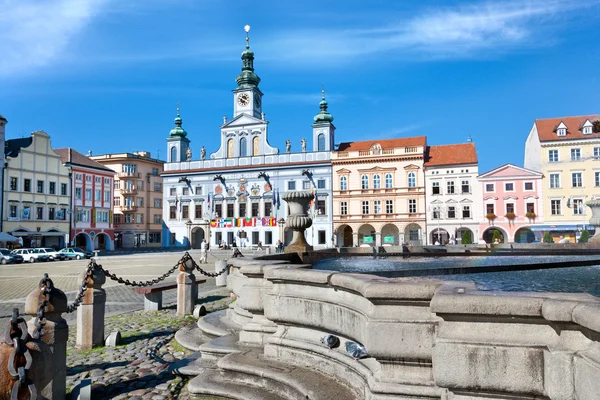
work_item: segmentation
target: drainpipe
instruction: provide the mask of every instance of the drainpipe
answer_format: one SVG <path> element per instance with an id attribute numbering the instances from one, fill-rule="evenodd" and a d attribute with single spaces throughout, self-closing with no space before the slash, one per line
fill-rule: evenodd
<path id="1" fill-rule="evenodd" d="M 70 170 L 69 175 L 69 183 L 71 183 L 71 189 L 70 202 L 68 210 L 70 211 L 69 214 L 69 243 L 67 243 L 65 247 L 70 247 L 70 245 L 75 242 L 73 242 L 74 238 L 74 233 L 72 227 L 74 209 L 73 206 L 74 188 L 72 176 L 72 170 Z"/>
<path id="2" fill-rule="evenodd" d="M 0 179 L 0 187 L 2 191 L 2 203 L 0 206 L 0 232 L 3 232 L 3 222 L 4 206 L 5 202 L 7 205 L 6 197 L 7 193 L 5 193 L 4 186 L 5 179 L 4 178 L 8 165 L 9 164 L 6 160 L 2 166 L 2 169 Z M 4 151 L 3 149 L 0 151 Z"/>

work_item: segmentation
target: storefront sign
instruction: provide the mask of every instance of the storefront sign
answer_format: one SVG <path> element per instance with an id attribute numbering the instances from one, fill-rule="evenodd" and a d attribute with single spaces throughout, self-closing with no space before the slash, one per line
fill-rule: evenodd
<path id="1" fill-rule="evenodd" d="M 395 237 L 393 236 L 385 236 L 384 239 L 384 243 L 394 243 L 395 239 Z"/>
<path id="2" fill-rule="evenodd" d="M 371 236 L 364 236 L 363 239 L 363 243 L 373 243 L 373 237 Z"/>

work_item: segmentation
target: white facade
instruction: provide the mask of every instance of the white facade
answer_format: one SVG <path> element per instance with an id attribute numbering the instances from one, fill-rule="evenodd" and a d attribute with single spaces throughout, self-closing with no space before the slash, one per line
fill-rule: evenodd
<path id="1" fill-rule="evenodd" d="M 427 167 L 425 171 L 427 208 L 427 244 L 435 244 L 437 240 L 440 244 L 444 244 L 446 240 L 454 240 L 457 244 L 461 243 L 462 233 L 467 229 L 471 231 L 473 243 L 476 243 L 480 235 L 479 224 L 483 217 L 481 202 L 481 190 L 477 180 L 478 164 L 465 164 L 463 165 L 455 165 L 435 167 Z M 454 187 L 453 192 L 448 189 Z"/>
<path id="2" fill-rule="evenodd" d="M 307 242 L 317 247 L 332 246 L 331 145 L 333 141 L 333 124 L 313 124 L 313 137 L 321 137 L 322 148 L 319 152 L 319 143 L 313 143 L 313 151 L 307 151 L 305 143 L 299 145 L 293 153 L 291 143 L 287 143 L 285 153 L 267 143 L 268 123 L 262 111 L 262 93 L 257 86 L 260 80 L 254 73 L 253 64 L 254 56 L 248 47 L 242 54 L 243 65 L 242 72 L 237 78 L 238 86 L 233 92 L 233 119 L 224 122 L 220 129 L 221 143 L 219 148 L 207 157 L 204 147 L 189 161 L 173 162 L 170 157 L 162 175 L 164 179 L 163 200 L 163 246 L 180 246 L 198 248 L 205 237 L 211 246 L 218 246 L 222 241 L 229 245 L 246 246 L 261 243 L 266 246 L 275 246 L 278 240 L 288 242 L 292 235 L 284 233 L 284 224 L 288 214 L 288 207 L 281 197 L 285 191 L 302 190 L 312 191 L 316 197 L 311 212 L 314 216 L 313 227 L 306 231 Z M 181 127 L 181 120 L 179 116 L 168 140 L 168 152 L 177 143 L 182 147 L 188 143 L 187 134 Z"/>
<path id="3" fill-rule="evenodd" d="M 5 128 L 7 121 L 1 114 L 0 117 L 0 163 L 0 173 L 1 171 L 0 181 L 1 187 L 4 188 L 6 183 L 5 180 L 5 150 L 4 152 L 5 146 Z M 4 190 L 0 188 L 0 205 L 4 205 L 3 196 Z M 2 214 L 6 211 L 1 209 L 0 214 L 0 223 L 1 225 L 4 218 Z M 0 224 L 0 231 L 3 231 L 3 228 Z"/>
<path id="4" fill-rule="evenodd" d="M 525 146 L 524 159 L 524 168 L 535 171 L 542 171 L 541 145 L 537 130 L 535 122 L 526 140 Z"/>

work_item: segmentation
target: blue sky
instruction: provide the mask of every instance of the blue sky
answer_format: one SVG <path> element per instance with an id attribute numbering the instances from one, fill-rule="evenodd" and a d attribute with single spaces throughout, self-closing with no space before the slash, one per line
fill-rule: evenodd
<path id="1" fill-rule="evenodd" d="M 83 153 L 92 150 L 94 154 L 144 150 L 163 158 L 178 101 L 196 159 L 201 146 L 216 152 L 219 141 L 219 127 L 225 115 L 232 116 L 234 80 L 241 68 L 240 54 L 244 47 L 244 25 L 249 24 L 256 71 L 262 80 L 263 108 L 270 123 L 269 142 L 283 151 L 288 137 L 297 150 L 302 136 L 310 140 L 312 118 L 317 112 L 323 83 L 337 129 L 335 142 L 426 135 L 430 145 L 460 143 L 472 137 L 478 148 L 481 173 L 507 162 L 522 165 L 524 142 L 535 119 L 600 112 L 600 1 L 527 0 L 507 1 L 325 1 L 146 0 L 142 1 L 93 0 L 0 0 L 0 113 L 8 119 L 7 138 L 21 137 L 41 128 L 50 134 L 54 147 L 72 147 Z"/>

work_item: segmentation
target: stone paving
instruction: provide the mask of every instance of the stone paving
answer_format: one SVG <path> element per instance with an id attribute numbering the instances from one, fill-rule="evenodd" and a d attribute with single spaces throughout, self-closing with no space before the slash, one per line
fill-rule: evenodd
<path id="1" fill-rule="evenodd" d="M 176 307 L 172 306 L 163 310 L 149 312 L 141 311 L 105 318 L 105 329 L 107 336 L 113 329 L 119 329 L 123 338 L 123 344 L 114 348 L 102 347 L 80 352 L 75 347 L 76 328 L 70 328 L 67 356 L 67 392 L 69 393 L 79 385 L 82 379 L 92 379 L 92 398 L 96 400 L 107 399 L 150 399 L 154 400 L 173 399 L 191 399 L 187 392 L 187 379 L 168 373 L 169 364 L 192 353 L 177 344 L 173 338 L 177 329 L 196 322 L 192 315 L 181 319 L 175 316 Z M 209 312 L 225 308 L 231 302 L 227 289 L 220 289 L 220 293 L 201 299 L 198 303 L 204 304 Z M 219 399 L 215 397 L 192 397 L 196 399 Z"/>
<path id="2" fill-rule="evenodd" d="M 0 330 L 4 327 L 10 318 L 13 308 L 16 307 L 23 311 L 26 297 L 38 284 L 44 273 L 48 273 L 55 286 L 65 292 L 70 303 L 74 300 L 81 282 L 80 275 L 87 267 L 89 260 L 71 260 L 28 264 L 30 263 L 0 265 Z M 163 274 L 181 258 L 184 251 L 146 254 L 131 254 L 99 257 L 97 262 L 124 279 L 142 281 L 149 280 Z M 133 292 L 131 288 L 108 279 L 103 287 L 107 293 L 106 316 L 143 309 L 144 296 Z M 231 251 L 215 251 L 210 253 L 208 259 L 209 263 L 201 266 L 209 272 L 214 272 L 214 263 L 216 259 L 227 258 Z M 215 289 L 215 279 L 206 277 L 208 281 L 198 287 L 200 294 L 210 291 Z M 163 292 L 163 304 L 176 301 L 176 290 Z M 76 313 L 62 315 L 70 323 L 76 321 Z M 201 253 L 197 250 L 188 251 L 195 260 L 199 260 Z M 176 271 L 166 281 L 174 281 L 177 275 Z"/>

